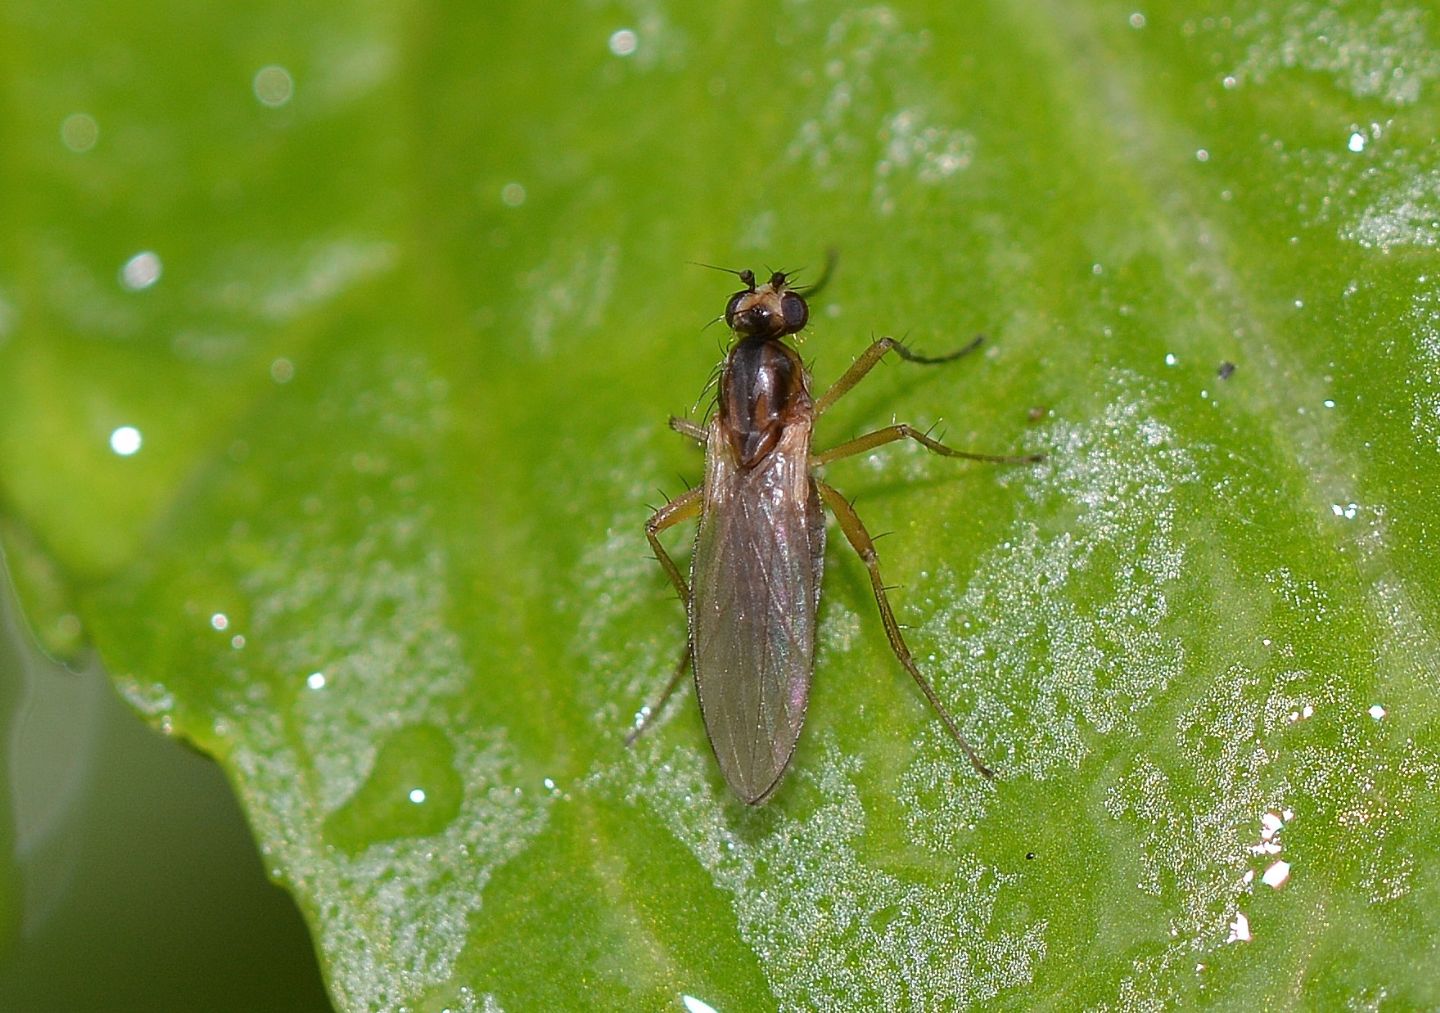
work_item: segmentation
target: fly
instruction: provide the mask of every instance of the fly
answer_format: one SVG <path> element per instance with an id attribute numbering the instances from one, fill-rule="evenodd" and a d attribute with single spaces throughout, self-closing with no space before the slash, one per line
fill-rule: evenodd
<path id="1" fill-rule="evenodd" d="M 892 650 L 979 774 L 994 777 L 916 665 L 889 603 L 872 538 L 849 502 L 815 473 L 818 467 L 907 438 L 942 456 L 997 463 L 1037 462 L 1043 455 L 991 455 L 955 450 L 904 424 L 891 425 L 815 454 L 811 447 L 812 425 L 891 351 L 911 363 L 936 364 L 952 361 L 979 346 L 980 337 L 953 353 L 935 358 L 918 355 L 890 336 L 877 339 L 818 400 L 811 397 L 809 376 L 798 353 L 783 339 L 804 329 L 810 316 L 805 294 L 813 295 L 825 279 L 805 291 L 793 288 L 785 272 L 775 272 L 764 285 L 749 270 L 734 272 L 745 287 L 730 297 L 723 316 L 734 337 L 719 375 L 717 410 L 707 426 L 672 416 L 669 427 L 705 447 L 704 483 L 667 502 L 648 519 L 645 535 L 687 610 L 689 636 L 685 653 L 657 702 L 641 711 L 626 743 L 632 743 L 676 688 L 693 661 L 695 684 L 708 738 L 728 785 L 749 805 L 763 803 L 776 788 L 793 755 L 805 717 L 812 674 L 825 542 L 824 507 L 833 512 L 844 536 L 866 565 L 884 628 Z M 672 525 L 699 518 L 688 582 L 657 537 Z"/>

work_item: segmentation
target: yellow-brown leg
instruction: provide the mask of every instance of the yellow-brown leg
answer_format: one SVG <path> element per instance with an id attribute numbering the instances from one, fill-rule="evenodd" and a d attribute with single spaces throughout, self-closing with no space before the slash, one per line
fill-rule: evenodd
<path id="1" fill-rule="evenodd" d="M 658 561 L 671 581 L 687 611 L 687 624 L 690 595 L 687 584 L 679 569 L 658 538 L 659 533 L 700 513 L 702 488 L 696 487 L 673 499 L 654 513 L 645 524 L 646 536 Z M 635 724 L 624 740 L 628 748 L 649 726 L 651 718 L 661 709 L 678 686 L 689 665 L 691 649 L 687 631 L 686 645 L 680 661 L 665 687 L 653 704 L 646 705 L 637 715 Z"/>
<path id="2" fill-rule="evenodd" d="M 985 340 L 982 334 L 955 352 L 936 357 L 921 356 L 911 351 L 897 339 L 887 336 L 875 340 L 837 381 L 816 401 L 814 412 L 817 419 L 842 396 L 853 388 L 888 352 L 893 351 L 907 361 L 923 364 L 939 364 L 955 360 L 978 347 Z"/>
<path id="3" fill-rule="evenodd" d="M 816 480 L 822 498 L 835 515 L 847 539 L 867 567 L 887 638 L 894 654 L 913 679 L 977 771 L 987 778 L 994 778 L 994 773 L 981 759 L 978 753 L 963 735 L 929 682 L 919 670 L 903 637 L 888 599 L 873 541 L 856 512 L 838 491 L 822 481 Z"/>
<path id="4" fill-rule="evenodd" d="M 676 416 L 670 416 L 669 425 L 671 429 L 703 445 L 707 443 L 707 433 L 705 427 Z"/>
<path id="5" fill-rule="evenodd" d="M 867 451 L 888 443 L 904 439 L 912 439 L 934 452 L 943 456 L 994 463 L 1036 463 L 1044 459 L 1045 454 L 1001 455 L 983 454 L 953 449 L 906 424 L 896 424 L 853 439 L 812 457 L 814 465 L 822 465 Z"/>
<path id="6" fill-rule="evenodd" d="M 680 660 L 667 684 L 652 704 L 645 705 L 636 715 L 634 724 L 625 739 L 625 747 L 630 747 L 650 726 L 652 719 L 656 716 L 678 687 L 689 667 L 691 656 L 691 646 L 687 635 L 686 645 Z"/>
<path id="7" fill-rule="evenodd" d="M 678 568 L 659 540 L 659 533 L 700 513 L 702 488 L 696 487 L 673 499 L 655 512 L 646 523 L 645 532 L 656 558 L 673 584 L 682 602 L 688 610 L 690 596 L 688 587 Z"/>

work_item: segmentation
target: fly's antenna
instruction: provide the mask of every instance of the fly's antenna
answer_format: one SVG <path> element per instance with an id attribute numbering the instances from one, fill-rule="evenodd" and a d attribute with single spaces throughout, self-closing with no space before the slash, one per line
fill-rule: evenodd
<path id="1" fill-rule="evenodd" d="M 739 278 L 749 291 L 754 292 L 756 288 L 756 279 L 754 273 L 750 269 L 739 270 L 717 266 L 701 262 L 690 261 L 690 264 L 734 275 Z"/>
<path id="2" fill-rule="evenodd" d="M 741 278 L 744 273 L 742 270 L 723 267 L 702 262 L 692 261 L 686 261 L 692 266 L 696 266 L 731 274 Z"/>

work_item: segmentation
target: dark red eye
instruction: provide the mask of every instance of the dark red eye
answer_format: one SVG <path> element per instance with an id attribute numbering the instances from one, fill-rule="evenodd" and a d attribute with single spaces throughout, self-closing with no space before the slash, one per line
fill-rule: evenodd
<path id="1" fill-rule="evenodd" d="M 786 293 L 782 298 L 781 307 L 785 323 L 785 329 L 787 333 L 794 333 L 804 329 L 808 320 L 808 307 L 804 299 L 793 293 Z"/>
<path id="2" fill-rule="evenodd" d="M 741 302 L 743 298 L 751 293 L 748 291 L 742 291 L 734 294 L 727 304 L 724 317 L 727 326 L 733 330 L 736 329 L 736 322 L 735 318 Z"/>

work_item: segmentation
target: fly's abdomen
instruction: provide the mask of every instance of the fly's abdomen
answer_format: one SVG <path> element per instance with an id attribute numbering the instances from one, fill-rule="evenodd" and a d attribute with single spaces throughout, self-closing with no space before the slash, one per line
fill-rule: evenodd
<path id="1" fill-rule="evenodd" d="M 737 795 L 752 804 L 763 800 L 776 785 L 790 760 L 803 725 L 814 658 L 817 596 L 823 550 L 823 522 L 807 470 L 808 426 L 789 427 L 774 450 L 759 466 L 744 471 L 724 451 L 712 459 L 692 566 L 691 630 L 697 690 L 709 738 L 725 777 Z"/>

